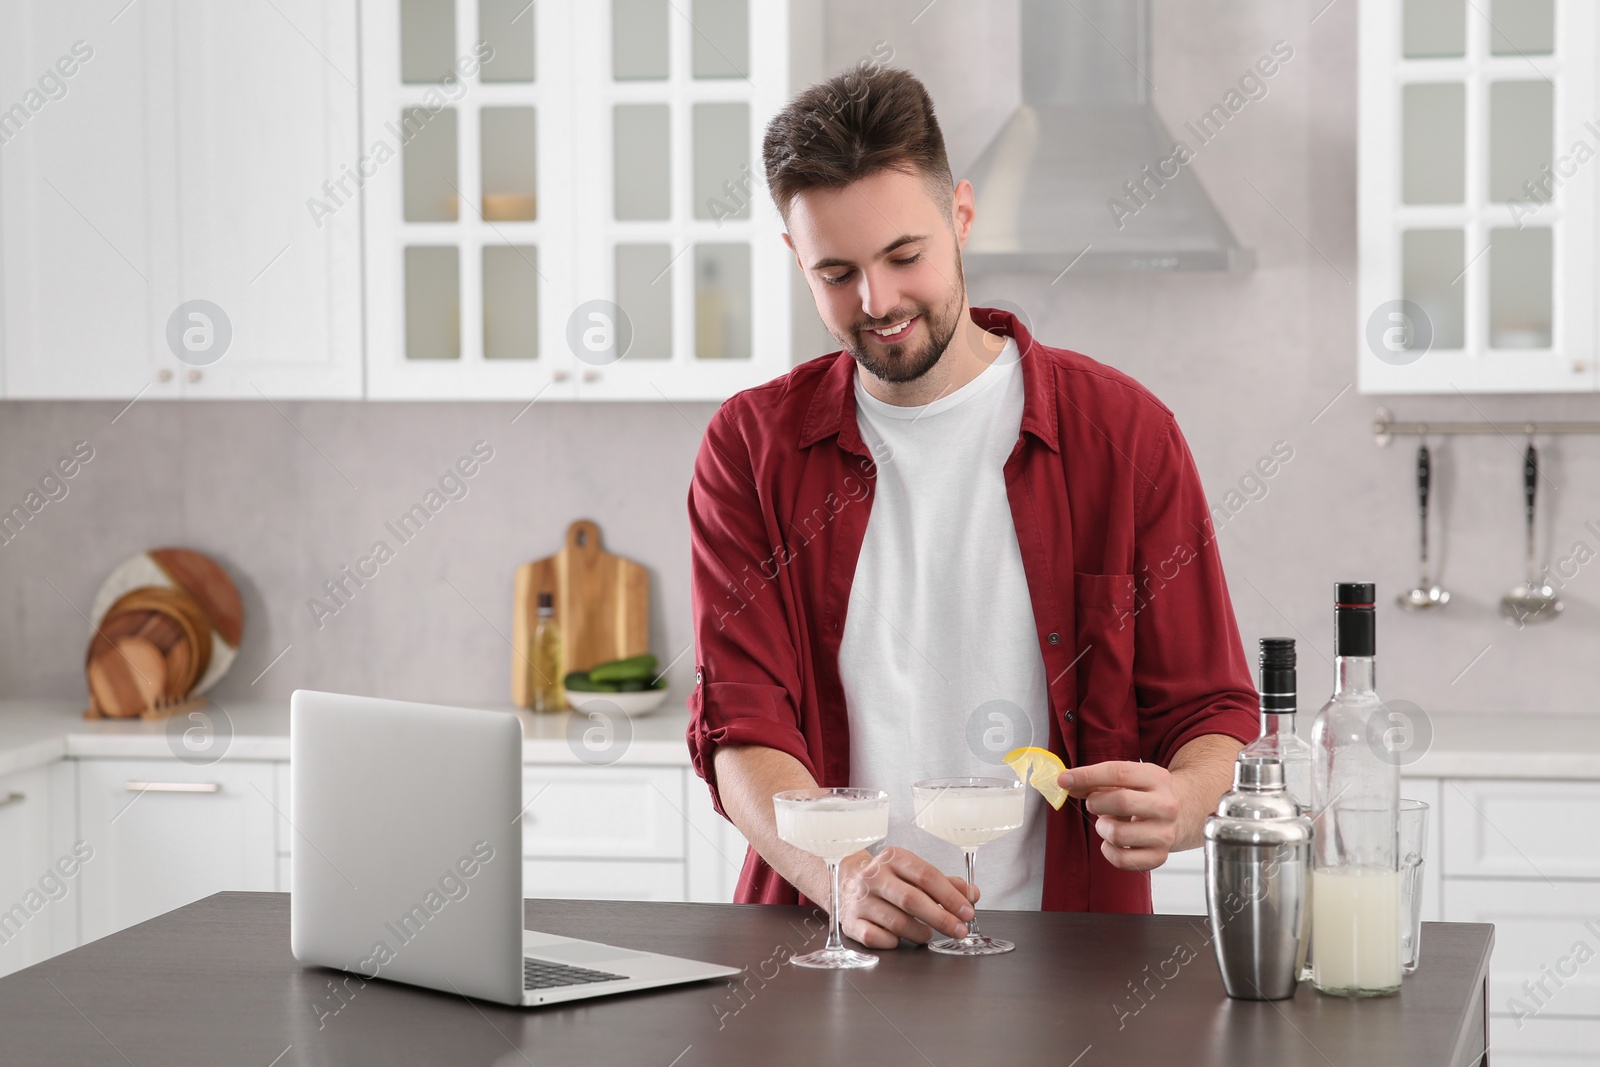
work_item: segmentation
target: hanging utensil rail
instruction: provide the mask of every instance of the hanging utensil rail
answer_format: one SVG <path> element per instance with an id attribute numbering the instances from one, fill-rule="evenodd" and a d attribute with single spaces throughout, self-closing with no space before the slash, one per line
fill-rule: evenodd
<path id="1" fill-rule="evenodd" d="M 1485 434 L 1499 434 L 1503 436 L 1532 436 L 1558 434 L 1600 434 L 1600 421 L 1532 421 L 1514 422 L 1464 421 L 1408 422 L 1395 421 L 1388 410 L 1380 407 L 1375 413 L 1372 427 L 1376 445 L 1386 447 L 1398 436 L 1474 435 Z"/>

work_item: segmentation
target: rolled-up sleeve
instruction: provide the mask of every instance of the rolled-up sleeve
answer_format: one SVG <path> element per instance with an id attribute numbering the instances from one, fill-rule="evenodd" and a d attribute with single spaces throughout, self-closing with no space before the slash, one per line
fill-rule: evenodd
<path id="1" fill-rule="evenodd" d="M 733 404 L 724 404 L 712 418 L 698 453 L 688 499 L 691 546 L 691 597 L 698 680 L 687 702 L 691 715 L 687 736 L 693 767 L 709 785 L 715 810 L 727 817 L 716 784 L 713 757 L 721 745 L 760 745 L 789 753 L 817 776 L 800 722 L 801 662 L 782 582 L 772 580 L 775 550 L 769 535 L 768 511 L 757 484 L 746 435 L 741 432 Z"/>
<path id="2" fill-rule="evenodd" d="M 1220 734 L 1248 742 L 1258 735 L 1258 703 L 1236 622 L 1210 520 L 1209 508 L 1195 463 L 1170 413 L 1143 467 L 1142 491 L 1135 505 L 1135 574 L 1138 579 L 1134 676 L 1142 757 L 1166 767 L 1182 745 L 1203 734 Z"/>

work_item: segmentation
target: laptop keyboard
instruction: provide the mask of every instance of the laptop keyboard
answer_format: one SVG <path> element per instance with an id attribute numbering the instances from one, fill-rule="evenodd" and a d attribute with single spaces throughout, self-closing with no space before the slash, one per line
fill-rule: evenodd
<path id="1" fill-rule="evenodd" d="M 624 979 L 629 976 L 589 969 L 537 959 L 524 958 L 524 988 L 528 990 L 561 987 Z"/>

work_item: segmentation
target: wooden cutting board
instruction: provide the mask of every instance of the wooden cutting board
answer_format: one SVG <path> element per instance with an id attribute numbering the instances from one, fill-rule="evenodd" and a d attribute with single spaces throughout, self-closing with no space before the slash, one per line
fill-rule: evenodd
<path id="1" fill-rule="evenodd" d="M 555 618 L 562 632 L 566 671 L 585 670 L 601 662 L 649 652 L 649 576 L 644 565 L 603 551 L 599 526 L 590 520 L 577 520 L 568 527 L 565 545 L 556 554 L 518 567 L 515 575 L 512 668 L 512 696 L 517 706 L 531 706 L 526 655 L 536 618 L 538 592 L 552 592 Z"/>

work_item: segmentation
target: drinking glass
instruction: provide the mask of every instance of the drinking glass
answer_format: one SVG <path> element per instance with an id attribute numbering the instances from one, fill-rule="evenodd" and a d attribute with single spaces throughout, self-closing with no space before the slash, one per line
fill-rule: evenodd
<path id="1" fill-rule="evenodd" d="M 919 828 L 961 848 L 965 856 L 967 882 L 975 886 L 975 856 L 979 846 L 1020 828 L 1024 817 L 1024 782 L 1014 778 L 957 777 L 919 781 L 913 785 L 914 821 Z M 1014 949 L 1014 943 L 980 934 L 975 913 L 964 938 L 938 938 L 929 942 L 928 949 L 940 953 L 971 956 L 1003 953 Z"/>
<path id="2" fill-rule="evenodd" d="M 1414 974 L 1419 963 L 1423 872 L 1429 804 L 1421 801 L 1401 799 L 1399 811 L 1398 840 L 1399 869 L 1401 885 L 1401 952 L 1402 974 Z"/>
<path id="3" fill-rule="evenodd" d="M 829 936 L 824 948 L 802 956 L 791 956 L 789 963 L 804 967 L 830 969 L 866 968 L 878 964 L 879 956 L 855 951 L 843 945 L 840 928 L 840 906 L 839 863 L 844 857 L 884 840 L 888 829 L 888 794 L 880 790 L 849 788 L 813 788 L 779 792 L 773 797 L 777 834 L 788 844 L 826 860 L 831 887 Z"/>

